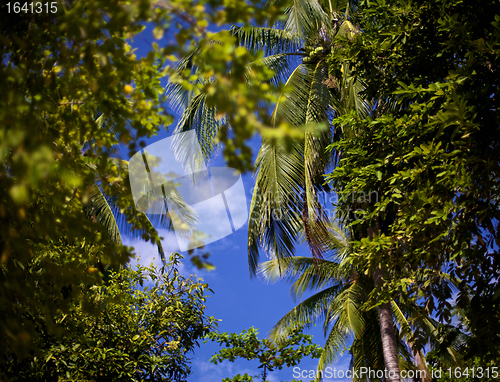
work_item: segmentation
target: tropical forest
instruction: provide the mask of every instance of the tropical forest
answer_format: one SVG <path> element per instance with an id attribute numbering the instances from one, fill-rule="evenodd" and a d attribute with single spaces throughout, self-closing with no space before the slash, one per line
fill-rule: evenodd
<path id="1" fill-rule="evenodd" d="M 500 382 L 500 2 L 492 0 L 0 0 L 0 382 L 104 382 L 127 381 L 202 382 Z"/>

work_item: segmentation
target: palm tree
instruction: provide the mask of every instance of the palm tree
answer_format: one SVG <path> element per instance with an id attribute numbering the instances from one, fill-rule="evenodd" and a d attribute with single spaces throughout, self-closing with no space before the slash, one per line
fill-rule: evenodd
<path id="1" fill-rule="evenodd" d="M 309 257 L 277 258 L 260 264 L 259 272 L 269 281 L 284 279 L 292 284 L 290 291 L 294 299 L 300 299 L 306 291 L 316 291 L 313 295 L 298 304 L 279 321 L 272 329 L 270 335 L 274 340 L 287 336 L 292 328 L 298 325 L 307 327 L 318 321 L 322 321 L 324 333 L 327 338 L 318 365 L 318 370 L 322 370 L 348 348 L 349 340 L 353 340 L 350 350 L 351 356 L 351 367 L 355 372 L 364 367 L 374 370 L 384 370 L 385 363 L 382 354 L 382 338 L 378 316 L 375 310 L 365 310 L 364 305 L 368 302 L 370 293 L 375 287 L 373 278 L 357 271 L 350 263 L 351 248 L 349 236 L 343 228 L 335 224 L 330 227 L 331 238 L 330 242 L 333 255 L 330 259 L 315 260 Z M 430 381 L 430 374 L 423 352 L 415 348 L 412 338 L 414 334 L 409 319 L 418 309 L 417 304 L 394 300 L 390 302 L 396 323 L 398 366 L 405 370 L 419 369 L 425 371 L 423 382 Z M 457 349 L 458 343 L 446 346 L 452 363 L 456 365 L 460 358 Z M 423 320 L 429 331 L 431 341 L 438 325 L 434 319 L 428 317 Z M 355 381 L 369 381 L 365 373 L 362 378 L 358 378 L 359 374 L 353 373 Z"/>
<path id="2" fill-rule="evenodd" d="M 362 115 L 368 115 L 372 108 L 360 95 L 362 85 L 349 79 L 346 67 L 340 79 L 330 75 L 327 58 L 339 37 L 348 37 L 359 32 L 350 20 L 355 8 L 350 1 L 299 0 L 270 0 L 269 5 L 285 6 L 285 21 L 274 23 L 270 19 L 268 27 L 232 27 L 230 31 L 239 45 L 253 51 L 263 50 L 266 54 L 261 60 L 249 63 L 247 76 L 251 76 L 251 69 L 257 65 L 264 65 L 276 71 L 270 82 L 276 92 L 284 84 L 293 90 L 280 95 L 280 101 L 275 105 L 270 118 L 271 125 L 275 126 L 284 121 L 297 128 L 312 123 L 324 123 L 329 129 L 318 131 L 305 130 L 302 139 L 293 143 L 291 148 L 283 143 L 277 143 L 267 139 L 263 140 L 256 163 L 256 191 L 252 197 L 248 235 L 249 263 L 251 274 L 255 274 L 261 249 L 282 258 L 293 256 L 298 237 L 303 231 L 314 257 L 320 258 L 325 248 L 325 227 L 328 220 L 318 202 L 318 193 L 329 189 L 324 183 L 322 176 L 333 163 L 331 155 L 325 153 L 326 148 L 333 140 L 331 121 L 334 115 L 340 115 L 348 111 L 355 110 Z M 228 121 L 219 115 L 216 108 L 207 103 L 207 94 L 185 90 L 181 84 L 171 83 L 167 86 L 168 99 L 172 106 L 183 113 L 175 131 L 180 132 L 195 129 L 204 156 L 198 160 L 209 160 L 218 148 L 217 137 L 219 128 Z M 196 75 L 197 67 L 192 63 L 199 47 L 180 61 L 177 70 L 180 77 L 187 70 Z M 199 83 L 211 82 L 210 78 L 198 78 Z M 182 152 L 182 141 L 178 140 L 176 150 Z M 287 212 L 286 218 L 279 219 L 283 210 Z"/>
<path id="3" fill-rule="evenodd" d="M 281 95 L 270 116 L 270 125 L 277 126 L 283 121 L 296 128 L 315 123 L 322 123 L 329 127 L 325 130 L 316 131 L 305 128 L 302 138 L 290 144 L 263 139 L 255 165 L 256 171 L 256 186 L 252 197 L 248 230 L 248 259 L 251 276 L 256 273 L 261 250 L 279 260 L 293 257 L 300 237 L 304 236 L 314 259 L 319 260 L 330 245 L 328 231 L 329 221 L 318 198 L 320 193 L 330 190 L 321 177 L 334 163 L 334 157 L 324 151 L 333 139 L 332 118 L 354 110 L 359 116 L 369 116 L 375 108 L 361 96 L 363 85 L 349 76 L 349 68 L 345 65 L 335 71 L 337 75 L 331 75 L 327 58 L 336 47 L 340 38 L 351 38 L 360 31 L 355 25 L 356 2 L 328 0 L 269 0 L 267 4 L 284 7 L 284 21 L 269 20 L 268 27 L 232 27 L 229 32 L 236 38 L 236 44 L 251 50 L 262 50 L 266 55 L 257 62 L 249 63 L 247 77 L 251 77 L 251 69 L 256 65 L 265 65 L 276 73 L 270 81 L 274 90 L 282 89 L 278 86 L 284 84 L 292 90 Z M 218 130 L 227 120 L 219 115 L 216 108 L 207 102 L 207 94 L 184 90 L 183 85 L 171 83 L 166 90 L 171 104 L 183 112 L 175 132 L 195 129 L 199 142 L 203 149 L 203 156 L 200 161 L 209 160 L 218 147 L 217 140 Z M 385 363 L 395 381 L 399 380 L 396 339 L 390 303 L 386 303 L 377 308 L 382 336 Z M 197 49 L 180 61 L 177 70 L 181 78 L 187 72 L 194 74 L 198 72 L 193 59 L 197 53 Z M 380 283 L 382 271 L 376 271 L 374 275 L 375 284 Z M 200 83 L 209 83 L 211 78 L 197 77 Z M 177 149 L 182 152 L 182 141 L 177 141 Z M 343 130 L 342 134 L 353 133 Z"/>

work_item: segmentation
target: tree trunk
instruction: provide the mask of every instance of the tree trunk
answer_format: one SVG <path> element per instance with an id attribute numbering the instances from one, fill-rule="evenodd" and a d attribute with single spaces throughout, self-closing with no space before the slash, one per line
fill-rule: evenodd
<path id="1" fill-rule="evenodd" d="M 386 382 L 400 382 L 400 373 L 396 338 L 392 313 L 391 302 L 389 301 L 376 308 L 378 311 L 381 337 L 385 367 L 385 377 Z M 379 266 L 373 273 L 373 279 L 376 288 L 381 283 L 384 272 Z M 367 231 L 369 239 L 373 241 L 373 236 L 379 233 L 380 230 L 378 221 L 377 220 L 374 227 L 370 227 Z"/>
<path id="2" fill-rule="evenodd" d="M 431 374 L 428 368 L 424 355 L 419 350 L 415 350 L 413 345 L 411 343 L 409 344 L 414 356 L 415 363 L 419 370 L 423 371 L 423 375 L 420 380 L 422 382 L 432 382 L 431 375 Z"/>
<path id="3" fill-rule="evenodd" d="M 379 317 L 380 329 L 384 360 L 386 368 L 385 374 L 387 382 L 400 382 L 400 374 L 396 338 L 392 313 L 391 303 L 390 301 L 383 304 L 377 308 Z M 379 268 L 377 268 L 372 276 L 377 287 L 381 283 L 383 271 Z"/>

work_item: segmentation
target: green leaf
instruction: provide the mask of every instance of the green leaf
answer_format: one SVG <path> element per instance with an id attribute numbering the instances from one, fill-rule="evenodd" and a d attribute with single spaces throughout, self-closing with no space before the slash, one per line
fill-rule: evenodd
<path id="1" fill-rule="evenodd" d="M 164 32 L 164 28 L 160 26 L 156 26 L 153 30 L 153 34 L 154 38 L 158 40 L 163 38 Z"/>

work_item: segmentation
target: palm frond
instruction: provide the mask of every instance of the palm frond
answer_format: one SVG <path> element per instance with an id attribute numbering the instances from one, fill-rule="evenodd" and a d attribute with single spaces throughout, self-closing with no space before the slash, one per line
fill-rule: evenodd
<path id="1" fill-rule="evenodd" d="M 208 160 L 217 152 L 219 145 L 217 138 L 218 132 L 221 126 L 226 123 L 226 119 L 218 116 L 216 108 L 207 104 L 207 94 L 201 93 L 192 99 L 188 106 L 184 111 L 178 124 L 175 129 L 172 147 L 176 156 L 183 163 L 191 162 L 199 165 L 204 164 Z M 193 153 L 186 149 L 185 141 L 186 135 L 177 133 L 189 131 L 195 129 L 197 139 L 200 146 L 202 155 L 198 158 L 192 158 Z"/>
<path id="2" fill-rule="evenodd" d="M 323 83 L 324 79 L 327 74 L 327 69 L 323 64 L 319 64 L 312 70 L 309 65 L 301 64 L 293 70 L 285 84 L 290 90 L 289 92 L 282 94 L 271 115 L 271 123 L 276 126 L 283 121 L 288 122 L 290 125 L 298 127 L 313 122 L 328 122 L 329 118 L 328 112 L 330 109 L 331 99 L 331 95 L 327 88 Z M 316 93 L 319 88 L 320 91 Z"/>
<path id="3" fill-rule="evenodd" d="M 371 311 L 365 312 L 365 327 L 362 335 L 355 338 L 350 348 L 351 358 L 350 367 L 355 371 L 359 371 L 363 367 L 369 367 L 374 370 L 383 370 L 385 366 L 384 362 L 380 332 L 380 328 L 378 318 L 375 309 Z M 353 381 L 368 381 L 368 378 L 357 378 L 358 374 L 354 374 Z"/>
<path id="4" fill-rule="evenodd" d="M 291 69 L 296 62 L 298 55 L 289 53 L 281 53 L 277 54 L 269 55 L 252 62 L 247 65 L 247 78 L 252 78 L 255 68 L 263 66 L 273 70 L 274 76 L 267 81 L 272 85 L 270 91 L 274 92 L 281 85 L 285 83 L 292 70 Z"/>
<path id="5" fill-rule="evenodd" d="M 379 321 L 375 310 L 364 312 L 365 318 L 365 326 L 361 335 L 356 336 L 350 348 L 351 358 L 350 367 L 355 371 L 359 371 L 362 367 L 374 370 L 384 370 L 385 368 L 380 331 Z M 415 370 L 415 366 L 412 360 L 412 354 L 411 350 L 402 339 L 398 332 L 397 335 L 397 347 L 400 370 Z M 367 375 L 360 374 L 357 375 L 353 373 L 355 376 L 352 381 L 358 381 L 369 382 L 370 380 Z M 361 379 L 356 377 L 361 375 Z"/>
<path id="6" fill-rule="evenodd" d="M 342 327 L 349 331 L 354 335 L 358 336 L 362 333 L 364 326 L 364 320 L 361 308 L 367 298 L 367 294 L 360 282 L 353 281 L 337 296 L 332 301 L 327 312 L 327 319 L 324 323 L 324 330 L 326 335 L 330 322 L 339 322 Z"/>
<path id="7" fill-rule="evenodd" d="M 249 68 L 255 65 L 263 64 L 276 71 L 278 77 L 283 76 L 282 72 L 290 60 L 290 54 L 297 51 L 300 46 L 300 41 L 298 37 L 292 33 L 272 28 L 247 26 L 243 27 L 234 26 L 230 28 L 229 33 L 236 37 L 236 42 L 235 46 L 242 46 L 251 51 L 255 51 L 264 50 L 266 57 L 253 63 L 249 63 Z M 168 101 L 175 111 L 180 112 L 184 111 L 197 93 L 186 89 L 180 81 L 176 82 L 170 81 L 166 87 L 166 94 Z M 186 70 L 191 74 L 196 74 L 198 68 L 194 63 L 194 58 L 198 56 L 202 48 L 202 45 L 197 45 L 191 52 L 180 60 L 176 67 L 176 73 L 182 78 L 188 78 L 185 74 Z M 216 44 L 218 33 L 215 33 L 210 43 Z M 196 82 L 199 83 L 210 81 L 210 79 L 199 78 Z"/>
<path id="8" fill-rule="evenodd" d="M 196 228 L 199 222 L 198 217 L 191 207 L 184 200 L 174 185 L 167 183 L 155 189 L 145 193 L 144 198 L 155 201 L 147 211 L 148 217 L 151 223 L 161 228 L 169 230 L 174 230 L 174 224 L 173 219 L 177 219 L 175 226 L 176 234 L 189 236 Z M 185 224 L 185 228 L 181 230 L 180 226 Z M 169 211 L 169 206 L 174 212 Z"/>
<path id="9" fill-rule="evenodd" d="M 289 330 L 297 325 L 302 326 L 309 327 L 313 322 L 325 320 L 329 306 L 335 297 L 343 292 L 345 285 L 338 284 L 327 288 L 317 293 L 298 304 L 279 320 L 273 327 L 269 333 L 270 339 L 271 337 L 273 340 L 288 336 Z"/>
<path id="10" fill-rule="evenodd" d="M 319 30 L 329 28 L 330 24 L 330 18 L 321 5 L 317 0 L 271 0 L 267 3 L 280 7 L 284 7 L 285 11 L 286 21 L 277 23 L 277 28 L 294 33 L 306 40 L 311 40 L 317 35 Z"/>
<path id="11" fill-rule="evenodd" d="M 319 134 L 314 134 L 310 131 L 306 131 L 305 135 L 304 150 L 305 177 L 304 184 L 304 192 L 305 200 L 303 206 L 303 222 L 307 241 L 314 258 L 321 258 L 327 247 L 329 236 L 326 227 L 329 223 L 327 215 L 321 213 L 321 207 L 318 201 L 316 190 L 318 187 L 317 179 L 324 173 L 330 163 L 331 157 L 325 154 L 326 147 L 330 144 L 332 138 L 330 128 Z M 308 74 L 309 83 L 305 121 L 308 123 L 329 121 L 328 111 L 331 104 L 331 93 L 323 82 L 328 73 L 324 65 L 320 61 L 314 65 L 306 65 L 305 67 Z"/>
<path id="12" fill-rule="evenodd" d="M 326 341 L 323 347 L 323 351 L 319 360 L 317 368 L 319 370 L 324 370 L 326 366 L 333 362 L 347 349 L 349 341 L 353 338 L 352 332 L 347 328 L 343 326 L 341 321 L 337 320 L 333 324 L 329 333 Z"/>
<path id="13" fill-rule="evenodd" d="M 431 375 L 426 362 L 425 357 L 421 349 L 416 349 L 412 342 L 412 338 L 414 334 L 410 324 L 408 321 L 406 316 L 401 309 L 394 299 L 391 303 L 392 310 L 394 315 L 396 324 L 400 326 L 399 327 L 400 339 L 405 341 L 412 351 L 413 354 L 416 361 L 420 361 L 415 363 L 419 369 L 424 371 L 426 376 L 429 376 Z M 428 377 L 422 382 L 430 382 Z M 430 321 L 426 321 L 430 324 Z"/>
<path id="14" fill-rule="evenodd" d="M 412 344 L 414 333 L 410 323 L 407 318 L 412 316 L 421 309 L 417 304 L 413 303 L 398 304 L 393 301 L 391 302 L 396 324 L 399 326 L 402 340 L 404 340 L 413 351 L 414 354 L 420 357 L 423 362 L 421 366 L 427 368 L 424 355 L 421 349 L 417 349 Z M 462 361 L 462 357 L 459 350 L 466 340 L 466 335 L 460 335 L 446 347 L 446 353 L 448 356 L 441 359 L 446 365 L 460 365 Z M 430 317 L 424 317 L 422 320 L 423 327 L 427 329 L 431 343 L 435 343 L 436 330 L 440 324 L 439 322 Z"/>
<path id="15" fill-rule="evenodd" d="M 321 259 L 316 262 L 312 257 L 306 257 L 296 256 L 292 258 L 275 259 L 260 264 L 258 273 L 263 275 L 266 280 L 273 281 L 279 279 L 283 279 L 292 284 L 291 290 L 291 295 L 296 299 L 300 299 L 305 292 L 309 290 L 315 290 L 339 283 L 343 278 L 340 273 L 341 265 L 331 261 Z"/>
<path id="16" fill-rule="evenodd" d="M 243 27 L 233 26 L 230 30 L 231 34 L 236 37 L 237 41 L 236 45 L 244 47 L 250 51 L 256 52 L 257 51 L 262 50 L 266 56 L 287 53 L 295 52 L 301 47 L 302 43 L 299 35 L 291 31 L 282 30 L 277 28 L 263 27 L 247 26 Z"/>
<path id="17" fill-rule="evenodd" d="M 300 207 L 296 202 L 299 194 L 303 176 L 303 160 L 296 142 L 289 151 L 283 142 L 273 143 L 264 139 L 256 161 L 257 174 L 255 187 L 251 202 L 248 227 L 248 257 L 250 270 L 252 275 L 256 273 L 261 248 L 270 255 L 280 258 L 289 257 L 294 255 L 296 241 L 299 234 L 301 224 Z"/>
<path id="18" fill-rule="evenodd" d="M 89 198 L 88 202 L 83 207 L 85 215 L 90 219 L 104 228 L 109 235 L 112 241 L 118 244 L 122 244 L 122 237 L 120 232 L 125 232 L 133 237 L 141 237 L 145 230 L 132 230 L 130 224 L 125 220 L 124 215 L 119 212 L 119 210 L 114 203 L 115 197 L 106 197 L 100 188 L 97 184 L 93 184 L 89 188 L 88 192 Z M 166 261 L 164 249 L 160 241 L 155 244 L 157 244 L 158 252 L 162 261 Z M 144 216 L 148 225 L 147 229 L 154 229 L 153 225 L 147 216 L 138 210 L 136 213 Z"/>
<path id="19" fill-rule="evenodd" d="M 345 263 L 351 253 L 352 249 L 352 245 L 350 240 L 351 234 L 350 228 L 347 228 L 341 225 L 337 220 L 332 220 L 329 224 L 327 228 L 329 232 L 329 245 L 328 250 L 331 254 L 331 260 L 336 261 L 341 263 Z"/>
<path id="20" fill-rule="evenodd" d="M 88 203 L 85 204 L 83 208 L 85 214 L 89 219 L 105 228 L 111 239 L 114 243 L 121 244 L 122 240 L 118 225 L 110 205 L 111 199 L 109 202 L 100 189 L 97 184 L 92 184 L 89 188 L 88 192 L 89 198 Z"/>

